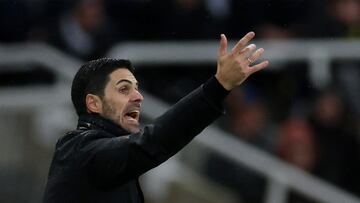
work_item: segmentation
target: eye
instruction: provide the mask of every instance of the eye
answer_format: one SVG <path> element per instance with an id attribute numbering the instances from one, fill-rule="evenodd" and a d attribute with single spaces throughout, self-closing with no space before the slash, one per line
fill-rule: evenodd
<path id="1" fill-rule="evenodd" d="M 123 86 L 119 88 L 118 91 L 123 94 L 127 94 L 129 91 L 129 87 L 127 86 Z"/>

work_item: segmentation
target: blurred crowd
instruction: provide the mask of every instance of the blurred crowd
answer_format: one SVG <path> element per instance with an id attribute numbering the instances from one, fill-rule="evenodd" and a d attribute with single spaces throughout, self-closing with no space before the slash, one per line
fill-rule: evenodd
<path id="1" fill-rule="evenodd" d="M 246 87 L 232 92 L 226 103 L 230 117 L 226 123 L 227 127 L 235 136 L 264 150 L 303 170 L 308 172 L 355 194 L 360 195 L 359 162 L 359 122 L 339 90 L 333 89 L 328 89 L 315 93 L 313 97 L 308 98 L 307 104 L 293 104 L 286 115 L 278 121 L 273 119 L 274 109 L 269 109 L 269 103 L 264 97 L 264 92 L 256 90 Z M 247 202 L 262 202 L 266 181 L 256 174 L 218 154 L 212 154 L 208 160 L 207 173 L 217 181 L 233 189 Z M 314 202 L 292 193 L 289 202 L 304 203 L 310 203 Z M 303 108 L 301 110 L 295 108 Z"/>
<path id="2" fill-rule="evenodd" d="M 89 59 L 101 56 L 113 43 L 129 40 L 171 40 L 218 39 L 220 33 L 226 33 L 230 39 L 238 38 L 250 30 L 256 31 L 259 38 L 308 38 L 341 37 L 348 38 L 360 36 L 360 4 L 358 0 L 320 0 L 316 1 L 306 0 L 193 0 L 53 0 L 49 1 L 43 0 L 0 0 L 0 42 L 39 41 L 44 41 L 54 45 L 66 51 L 84 59 Z"/>
<path id="3" fill-rule="evenodd" d="M 360 38 L 360 0 L 180 0 L 5 0 L 0 0 L 0 43 L 39 42 L 46 42 L 69 54 L 84 60 L 88 60 L 103 56 L 110 47 L 117 43 L 132 40 L 142 41 L 157 40 L 196 40 L 219 39 L 220 33 L 225 33 L 230 39 L 237 39 L 251 29 L 257 33 L 257 39 L 326 38 Z M 360 196 L 359 162 L 360 90 L 360 70 L 359 61 L 333 63 L 333 72 L 336 76 L 329 87 L 320 90 L 310 86 L 306 74 L 307 66 L 302 64 L 288 64 L 297 67 L 280 73 L 268 72 L 259 74 L 242 86 L 232 92 L 225 103 L 229 116 L 218 124 L 236 136 L 308 172 Z M 259 193 L 263 192 L 265 181 L 241 166 L 236 165 L 217 154 L 212 154 L 204 170 L 211 178 L 233 189 L 247 202 L 261 202 Z M 138 76 L 145 80 L 144 87 L 172 102 L 178 99 L 198 84 L 201 73 L 174 69 L 173 73 L 160 71 L 157 80 L 148 76 L 145 70 Z M 292 194 L 293 202 L 309 202 L 296 194 Z M 158 85 L 162 82 L 167 85 Z"/>

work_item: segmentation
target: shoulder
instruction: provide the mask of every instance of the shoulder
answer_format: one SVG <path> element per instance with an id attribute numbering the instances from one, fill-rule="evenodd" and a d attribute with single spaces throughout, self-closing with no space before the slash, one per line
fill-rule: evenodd
<path id="1" fill-rule="evenodd" d="M 59 140 L 58 144 L 62 145 L 75 142 L 79 142 L 80 144 L 84 144 L 88 142 L 94 141 L 100 139 L 112 138 L 116 137 L 116 136 L 110 133 L 100 129 L 90 129 L 86 130 L 76 130 L 68 132 L 63 138 L 59 139 Z"/>
<path id="2" fill-rule="evenodd" d="M 107 132 L 102 130 L 97 129 L 93 129 L 81 130 L 77 129 L 72 131 L 67 132 L 64 136 L 59 139 L 56 145 L 56 152 L 59 153 L 66 153 L 66 154 L 74 152 L 79 152 L 80 149 L 96 140 L 110 138 L 114 137 L 114 136 Z"/>

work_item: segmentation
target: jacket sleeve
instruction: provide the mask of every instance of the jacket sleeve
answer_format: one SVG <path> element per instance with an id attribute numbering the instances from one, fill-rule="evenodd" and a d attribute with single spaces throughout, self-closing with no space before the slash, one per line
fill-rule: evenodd
<path id="1" fill-rule="evenodd" d="M 157 166 L 175 154 L 187 144 L 206 127 L 224 113 L 222 106 L 222 102 L 228 93 L 218 82 L 214 77 L 182 99 L 172 107 L 163 115 L 157 119 L 152 125 L 148 125 L 138 133 L 125 136 L 104 138 L 104 135 L 99 135 L 99 139 L 96 139 L 97 136 L 91 136 L 93 140 L 87 142 L 82 145 L 82 150 L 89 152 L 86 163 L 87 172 L 95 183 L 105 186 L 119 185 L 131 179 L 136 178 L 145 172 Z"/>

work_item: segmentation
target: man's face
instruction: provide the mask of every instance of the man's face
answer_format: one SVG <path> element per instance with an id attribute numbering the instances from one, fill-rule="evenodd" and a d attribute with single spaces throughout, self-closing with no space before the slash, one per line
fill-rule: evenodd
<path id="1" fill-rule="evenodd" d="M 100 115 L 106 118 L 111 120 L 126 130 L 132 133 L 136 133 L 139 132 L 139 124 L 140 108 L 143 97 L 138 90 L 138 83 L 135 77 L 128 69 L 124 68 L 120 68 L 111 73 L 109 76 L 110 79 L 106 85 L 104 91 L 104 96 L 102 99 L 102 112 L 100 112 Z"/>

